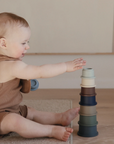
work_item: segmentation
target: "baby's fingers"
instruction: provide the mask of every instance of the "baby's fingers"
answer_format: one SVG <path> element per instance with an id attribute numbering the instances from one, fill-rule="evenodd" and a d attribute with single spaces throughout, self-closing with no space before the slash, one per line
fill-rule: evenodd
<path id="1" fill-rule="evenodd" d="M 81 66 L 78 66 L 74 67 L 74 70 L 78 70 L 84 68 Z"/>
<path id="2" fill-rule="evenodd" d="M 86 61 L 82 60 L 84 61 L 74 61 L 75 66 L 82 66 L 86 64 Z"/>
<path id="3" fill-rule="evenodd" d="M 74 62 L 75 63 L 86 63 L 85 59 L 84 61 L 83 58 L 77 58 L 79 59 L 75 59 Z"/>
<path id="4" fill-rule="evenodd" d="M 78 67 L 82 67 L 86 65 L 87 64 L 75 64 L 74 68 Z"/>
<path id="5" fill-rule="evenodd" d="M 78 70 L 84 68 L 82 67 L 86 65 L 86 61 L 82 60 L 84 61 L 79 62 L 81 61 L 74 61 L 75 65 L 74 63 L 74 70 Z"/>
<path id="6" fill-rule="evenodd" d="M 73 60 L 76 62 L 83 61 L 83 58 L 78 58 Z"/>
<path id="7" fill-rule="evenodd" d="M 78 58 L 73 60 L 75 60 L 76 61 L 84 59 L 82 58 Z"/>

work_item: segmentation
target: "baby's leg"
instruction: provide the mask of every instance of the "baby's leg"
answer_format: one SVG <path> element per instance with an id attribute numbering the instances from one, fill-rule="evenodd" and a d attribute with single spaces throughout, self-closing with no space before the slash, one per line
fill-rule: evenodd
<path id="1" fill-rule="evenodd" d="M 50 124 L 50 125 L 54 124 L 58 124 L 66 126 L 70 124 L 73 119 L 78 115 L 79 109 L 80 108 L 73 108 L 68 110 L 68 111 L 61 113 L 46 112 L 38 111 L 32 108 L 28 107 L 28 113 L 27 118 L 36 122 L 43 124 Z"/>
<path id="2" fill-rule="evenodd" d="M 1 133 L 4 134 L 11 132 L 15 132 L 17 133 L 23 137 L 27 138 L 42 137 L 53 137 L 60 140 L 67 141 L 67 140 L 72 132 L 73 132 L 73 129 L 69 128 L 62 127 L 60 126 L 44 125 L 37 123 L 33 121 L 27 119 L 17 114 L 11 113 L 7 115 L 3 118 L 3 119 L 1 123 Z"/>

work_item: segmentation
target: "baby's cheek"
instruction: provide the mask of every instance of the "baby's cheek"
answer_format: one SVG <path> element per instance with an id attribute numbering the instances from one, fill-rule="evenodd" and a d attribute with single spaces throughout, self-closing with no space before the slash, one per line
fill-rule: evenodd
<path id="1" fill-rule="evenodd" d="M 22 51 L 21 53 L 20 51 L 16 53 L 15 56 L 17 58 L 21 57 L 22 55 Z"/>

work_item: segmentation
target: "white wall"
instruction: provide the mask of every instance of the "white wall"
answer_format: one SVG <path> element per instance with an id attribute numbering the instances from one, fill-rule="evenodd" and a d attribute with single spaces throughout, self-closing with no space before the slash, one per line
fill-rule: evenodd
<path id="1" fill-rule="evenodd" d="M 75 59 L 75 58 L 82 57 L 86 60 L 87 63 L 85 67 L 89 68 L 90 67 L 94 69 L 95 77 L 96 88 L 114 88 L 114 55 L 34 55 L 36 56 L 30 55 L 32 56 L 26 55 L 23 59 L 23 61 L 29 64 L 38 65 L 46 64 L 51 63 L 56 63 L 63 62 Z M 54 88 L 56 89 L 61 88 L 59 89 L 68 88 L 80 88 L 81 79 L 80 77 L 82 73 L 82 70 L 77 70 L 79 71 L 68 73 L 66 73 L 52 78 L 42 79 L 38 79 L 39 83 L 39 88 L 42 89 L 49 89 Z"/>
<path id="2" fill-rule="evenodd" d="M 114 37 L 112 33 L 111 38 L 110 38 L 108 34 L 108 32 L 112 32 L 112 23 L 110 23 L 110 30 L 108 26 L 107 28 L 106 25 L 107 22 L 108 24 L 110 16 L 112 19 L 113 12 L 112 8 L 114 3 L 114 0 L 93 0 L 95 1 L 89 0 L 77 0 L 79 1 L 71 0 L 73 1 L 67 0 L 54 0 L 56 1 L 48 0 L 43 1 L 41 0 L 17 0 L 19 1 L 13 0 L 0 0 L 0 12 L 6 11 L 8 12 L 12 12 L 20 15 L 27 19 L 31 26 L 32 32 L 32 36 L 35 40 L 33 42 L 34 45 L 31 45 L 31 50 L 33 47 L 36 48 L 39 46 L 34 44 L 41 41 L 41 43 L 43 38 L 41 37 L 42 30 L 44 27 L 41 23 L 40 27 L 38 22 L 38 24 L 37 24 L 34 20 L 32 24 L 31 21 L 32 18 L 36 19 L 39 13 L 38 21 L 40 20 L 44 20 L 48 18 L 46 14 L 45 7 L 46 7 L 50 9 L 51 7 L 54 12 L 53 7 L 54 9 L 53 4 L 56 7 L 60 8 L 60 20 L 62 21 L 65 19 L 61 18 L 62 10 L 64 14 L 64 11 L 66 7 L 70 11 L 74 10 L 78 10 L 74 8 L 77 6 L 75 2 L 82 3 L 82 10 L 84 10 L 83 7 L 88 9 L 89 11 L 88 7 L 92 9 L 93 8 L 97 9 L 97 5 L 98 7 L 97 12 L 100 11 L 101 16 L 96 14 L 93 16 L 88 10 L 88 20 L 94 20 L 91 22 L 94 22 L 95 18 L 95 16 L 98 16 L 96 18 L 101 18 L 95 26 L 99 23 L 102 18 L 103 21 L 106 17 L 106 23 L 103 23 L 99 30 L 103 30 L 104 27 L 106 27 L 107 32 L 105 34 L 104 30 L 101 34 L 105 37 L 106 37 L 108 36 L 108 38 L 101 43 L 102 44 L 109 41 L 112 47 L 113 51 L 114 53 L 114 39 L 112 43 L 113 36 Z M 79 57 L 83 57 L 87 62 L 87 63 L 86 67 L 90 67 L 93 68 L 95 73 L 96 79 L 95 78 L 97 88 L 114 88 L 114 55 L 61 55 L 39 55 L 34 56 L 32 55 L 28 55 L 24 57 L 24 61 L 29 64 L 40 65 L 48 63 L 55 63 L 67 61 L 72 60 Z M 38 80 L 40 84 L 39 88 L 70 88 L 80 88 L 81 78 L 80 78 L 82 71 L 83 70 L 78 70 L 77 72 L 67 73 L 61 75 L 53 78 L 45 79 L 38 79 Z M 85 49 L 85 45 L 83 40 L 82 42 L 82 37 L 84 34 L 82 35 L 78 35 L 78 40 L 81 40 L 82 44 Z M 44 10 L 41 14 L 42 8 L 42 7 L 38 9 L 38 6 L 43 3 L 45 5 L 43 5 Z M 90 39 L 90 37 L 89 33 L 85 32 L 85 33 L 85 37 L 83 38 L 86 38 Z M 38 33 L 39 38 L 34 34 L 36 30 L 37 30 L 41 31 L 41 33 Z M 91 27 L 92 30 L 94 25 L 88 25 L 88 31 Z M 80 17 L 81 19 L 80 13 L 82 16 L 83 12 L 82 14 L 81 12 L 77 15 L 80 21 Z M 100 36 L 95 38 L 100 41 L 102 37 L 99 35 Z M 73 17 L 69 17 L 68 21 L 72 19 L 74 21 Z M 89 7 L 94 5 L 93 4 L 93 3 L 96 3 L 95 7 Z M 50 19 L 53 14 L 54 13 L 50 13 L 49 18 L 50 16 Z M 87 18 L 82 19 L 82 24 L 86 25 L 83 21 L 83 20 Z M 107 44 L 106 46 L 110 51 L 110 48 Z M 96 48 L 94 44 L 91 48 Z M 76 52 L 78 52 L 79 47 L 77 47 Z M 64 25 L 60 27 L 64 29 Z M 55 35 L 55 32 L 53 37 L 53 35 L 52 34 L 52 39 Z M 106 4 L 108 9 L 105 8 Z M 75 40 L 71 43 L 74 44 Z M 102 10 L 103 10 L 107 13 L 102 13 L 104 12 Z M 34 16 L 32 15 L 33 13 L 31 12 L 34 12 Z M 89 42 L 85 39 L 83 39 L 87 42 Z M 100 48 L 104 49 L 105 45 L 104 47 Z M 50 20 L 54 20 L 56 19 L 52 19 Z M 58 20 L 58 24 L 60 24 Z M 66 34 L 66 30 L 65 33 L 63 34 Z M 55 44 L 54 40 L 53 43 Z M 45 47 L 44 52 L 46 49 Z M 98 33 L 98 31 L 95 32 Z M 52 21 L 55 22 L 57 21 Z M 87 22 L 89 21 L 84 21 Z M 70 30 L 72 29 L 67 29 Z M 72 36 L 71 39 L 72 41 Z M 113 42 L 113 47 L 112 45 Z M 56 47 L 51 47 L 54 48 Z M 100 8 L 101 5 L 101 9 Z"/>
<path id="3" fill-rule="evenodd" d="M 113 6 L 114 0 L 0 0 L 0 12 L 12 12 L 23 17 L 27 20 L 30 25 L 32 33 L 32 36 L 30 40 L 30 46 L 33 48 L 28 50 L 29 53 L 89 53 L 94 53 L 98 52 L 101 53 L 112 52 L 113 34 Z"/>

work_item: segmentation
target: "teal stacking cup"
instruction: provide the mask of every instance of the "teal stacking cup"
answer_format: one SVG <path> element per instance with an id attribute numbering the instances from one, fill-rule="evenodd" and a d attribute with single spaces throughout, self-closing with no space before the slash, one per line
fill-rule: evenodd
<path id="1" fill-rule="evenodd" d="M 88 116 L 80 115 L 80 118 L 78 124 L 85 126 L 93 126 L 98 124 L 98 122 L 96 120 L 96 115 Z"/>

